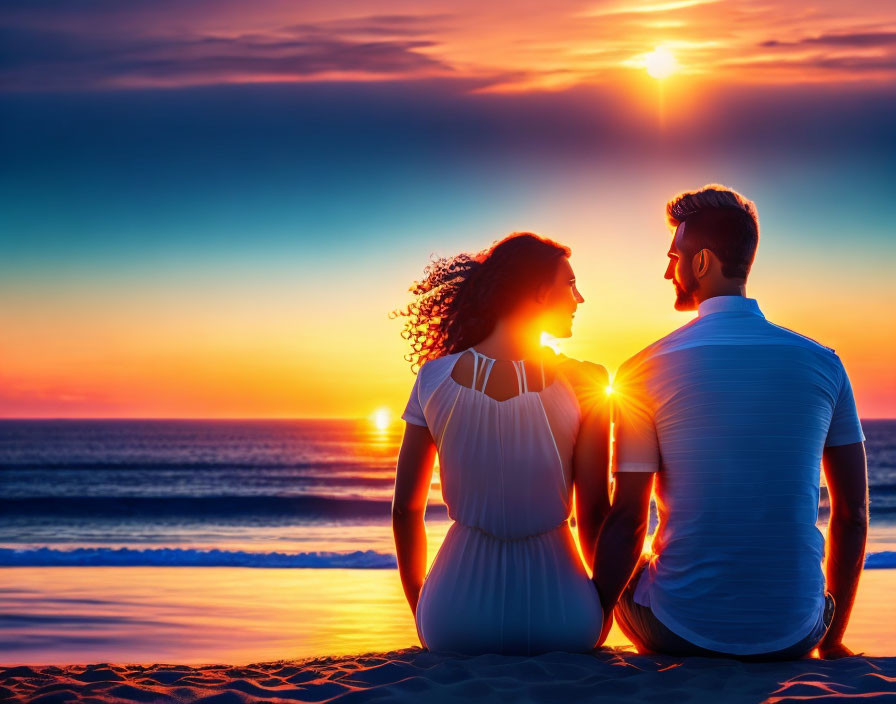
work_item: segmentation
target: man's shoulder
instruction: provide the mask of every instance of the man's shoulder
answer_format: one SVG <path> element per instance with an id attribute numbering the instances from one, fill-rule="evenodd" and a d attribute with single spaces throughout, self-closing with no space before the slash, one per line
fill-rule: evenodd
<path id="1" fill-rule="evenodd" d="M 830 357 L 837 358 L 835 350 L 808 336 L 783 326 L 771 322 L 766 320 L 770 333 L 785 342 L 809 349 Z"/>
<path id="2" fill-rule="evenodd" d="M 620 367 L 620 373 L 636 369 L 651 359 L 673 349 L 680 343 L 690 338 L 693 334 L 699 318 L 695 318 L 647 346 L 625 361 Z"/>
<path id="3" fill-rule="evenodd" d="M 701 324 L 701 318 L 696 318 L 644 348 L 624 362 L 620 369 L 631 369 L 655 357 L 686 347 L 698 347 L 704 344 L 709 344 L 719 336 L 717 331 L 707 331 Z M 728 343 L 750 345 L 758 343 L 791 345 L 813 351 L 833 361 L 840 362 L 834 349 L 808 336 L 761 318 L 760 329 L 753 327 L 749 333 L 747 341 L 739 335 L 730 339 Z"/>

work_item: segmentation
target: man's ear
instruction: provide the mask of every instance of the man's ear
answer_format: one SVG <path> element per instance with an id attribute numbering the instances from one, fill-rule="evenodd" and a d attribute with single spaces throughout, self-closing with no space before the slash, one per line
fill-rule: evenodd
<path id="1" fill-rule="evenodd" d="M 535 301 L 540 304 L 545 302 L 548 296 L 550 291 L 550 287 L 542 284 L 536 287 L 535 293 Z"/>
<path id="2" fill-rule="evenodd" d="M 692 259 L 692 267 L 695 277 L 699 279 L 705 277 L 710 271 L 714 257 L 713 253 L 709 250 L 705 248 L 694 255 Z"/>

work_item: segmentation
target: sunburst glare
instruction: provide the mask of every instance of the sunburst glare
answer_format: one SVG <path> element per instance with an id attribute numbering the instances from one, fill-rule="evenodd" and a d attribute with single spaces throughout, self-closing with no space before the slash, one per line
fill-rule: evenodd
<path id="1" fill-rule="evenodd" d="M 675 73 L 678 68 L 678 63 L 675 57 L 669 50 L 664 47 L 657 47 L 654 51 L 646 55 L 644 60 L 647 73 L 652 77 L 658 80 L 664 79 Z"/>
<path id="2" fill-rule="evenodd" d="M 553 352 L 559 354 L 559 347 L 557 339 L 546 332 L 542 332 L 540 338 L 540 343 L 542 346 L 550 348 Z"/>

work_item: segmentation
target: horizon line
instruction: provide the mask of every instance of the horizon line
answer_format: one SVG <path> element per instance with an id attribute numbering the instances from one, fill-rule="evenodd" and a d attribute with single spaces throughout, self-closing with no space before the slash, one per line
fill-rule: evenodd
<path id="1" fill-rule="evenodd" d="M 78 421 L 82 420 L 91 421 L 278 421 L 343 420 L 369 420 L 369 416 L 226 416 L 218 417 L 196 416 L 56 416 L 19 417 L 15 416 L 0 416 L 0 422 L 7 421 Z"/>
<path id="2" fill-rule="evenodd" d="M 131 416 L 109 417 L 97 416 L 71 417 L 24 417 L 0 416 L 0 422 L 7 421 L 291 421 L 360 420 L 369 421 L 371 417 L 367 416 L 258 416 L 251 417 L 239 416 L 214 417 L 152 416 Z M 896 417 L 859 417 L 860 421 L 896 421 Z"/>

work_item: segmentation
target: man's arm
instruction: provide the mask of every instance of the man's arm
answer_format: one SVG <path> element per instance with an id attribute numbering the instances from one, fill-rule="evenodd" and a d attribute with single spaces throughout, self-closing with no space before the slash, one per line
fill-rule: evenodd
<path id="1" fill-rule="evenodd" d="M 634 358 L 621 366 L 614 382 L 614 420 L 616 440 L 614 457 L 615 473 L 615 484 L 611 509 L 599 535 L 595 557 L 593 578 L 599 594 L 604 613 L 604 623 L 599 643 L 605 640 L 612 622 L 612 610 L 630 579 L 642 553 L 648 523 L 650 499 L 655 473 L 660 470 L 661 458 L 652 402 L 648 389 L 649 368 Z"/>
<path id="2" fill-rule="evenodd" d="M 868 525 L 868 486 L 864 442 L 824 448 L 823 464 L 831 505 L 826 548 L 827 553 L 826 570 L 827 589 L 835 600 L 835 613 L 827 634 L 819 645 L 819 655 L 825 659 L 834 659 L 854 654 L 842 642 L 849 620 L 863 566 Z"/>
<path id="3" fill-rule="evenodd" d="M 647 472 L 617 472 L 612 506 L 598 538 L 594 567 L 594 581 L 598 591 L 604 613 L 604 623 L 599 644 L 605 640 L 612 622 L 612 611 L 630 579 L 642 553 L 649 519 L 649 505 L 655 473 Z"/>

